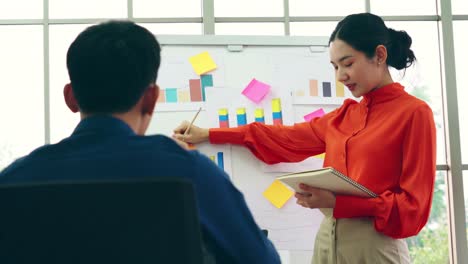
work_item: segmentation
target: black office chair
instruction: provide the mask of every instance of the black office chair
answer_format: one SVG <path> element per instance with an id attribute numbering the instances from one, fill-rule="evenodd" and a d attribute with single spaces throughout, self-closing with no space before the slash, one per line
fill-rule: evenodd
<path id="1" fill-rule="evenodd" d="M 42 263 L 55 264 L 128 263 L 132 264 L 157 263 L 202 263 L 202 240 L 197 210 L 192 183 L 186 180 L 173 178 L 136 181 L 65 183 L 19 185 L 0 186 L 0 264 Z"/>

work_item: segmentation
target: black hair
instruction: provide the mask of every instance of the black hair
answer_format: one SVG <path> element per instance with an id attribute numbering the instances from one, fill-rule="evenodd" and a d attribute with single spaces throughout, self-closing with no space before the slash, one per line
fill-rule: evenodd
<path id="1" fill-rule="evenodd" d="M 360 13 L 347 16 L 339 22 L 329 39 L 329 44 L 335 40 L 339 39 L 345 42 L 356 50 L 363 52 L 369 58 L 374 57 L 377 45 L 384 45 L 387 49 L 387 65 L 391 66 L 399 70 L 410 67 L 416 59 L 414 52 L 410 49 L 412 42 L 411 37 L 404 31 L 397 31 L 387 27 L 381 17 L 368 13 Z"/>
<path id="2" fill-rule="evenodd" d="M 110 21 L 91 26 L 78 35 L 69 48 L 67 55 L 67 66 L 73 92 L 81 111 L 90 114 L 103 114 L 127 112 L 137 103 L 149 85 L 156 82 L 157 74 L 160 64 L 160 46 L 154 35 L 146 29 L 130 21 Z"/>

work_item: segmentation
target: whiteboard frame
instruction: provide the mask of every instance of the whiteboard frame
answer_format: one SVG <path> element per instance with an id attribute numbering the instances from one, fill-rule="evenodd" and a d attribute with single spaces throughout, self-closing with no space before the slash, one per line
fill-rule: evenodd
<path id="1" fill-rule="evenodd" d="M 314 48 L 310 51 L 323 52 L 328 46 L 328 37 L 316 36 L 311 37 L 303 36 L 255 36 L 227 35 L 225 36 L 221 35 L 157 35 L 156 37 L 161 46 L 183 46 L 192 45 L 215 46 L 245 45 L 258 46 L 309 46 Z"/>

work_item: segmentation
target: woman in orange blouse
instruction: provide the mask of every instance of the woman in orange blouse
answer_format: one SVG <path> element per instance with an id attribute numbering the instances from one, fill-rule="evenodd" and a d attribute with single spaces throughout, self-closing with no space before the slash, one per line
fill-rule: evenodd
<path id="1" fill-rule="evenodd" d="M 338 195 L 302 184 L 305 194 L 296 193 L 297 203 L 305 208 L 320 208 L 325 216 L 316 238 L 313 263 L 410 263 L 409 253 L 404 238 L 416 235 L 428 221 L 432 198 L 436 165 L 436 140 L 433 113 L 427 104 L 404 91 L 404 87 L 392 80 L 388 66 L 401 70 L 409 67 L 415 60 L 415 55 L 410 48 L 412 40 L 406 32 L 388 29 L 380 17 L 367 13 L 350 15 L 340 21 L 329 40 L 330 61 L 335 70 L 336 78 L 346 86 L 356 98 L 363 97 L 360 102 L 348 99 L 337 109 L 320 118 L 291 126 L 252 124 L 235 128 L 219 128 L 205 129 L 193 126 L 184 139 L 183 134 L 189 122 L 183 122 L 175 131 L 174 137 L 194 144 L 208 140 L 212 143 L 228 143 L 244 145 L 259 159 L 269 164 L 281 162 L 297 162 L 318 154 L 326 153 L 324 166 L 331 166 L 378 194 L 377 198 L 363 198 L 354 196 Z"/>

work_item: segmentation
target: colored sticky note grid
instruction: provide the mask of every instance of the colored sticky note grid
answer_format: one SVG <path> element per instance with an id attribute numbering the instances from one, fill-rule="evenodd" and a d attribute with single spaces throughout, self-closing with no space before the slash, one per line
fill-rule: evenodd
<path id="1" fill-rule="evenodd" d="M 236 112 L 238 115 L 245 114 L 246 114 L 246 109 L 244 108 L 237 108 Z"/>
<path id="2" fill-rule="evenodd" d="M 263 192 L 263 196 L 271 202 L 274 206 L 278 208 L 282 208 L 287 201 L 293 196 L 294 192 L 292 191 L 278 180 L 276 180 Z"/>
<path id="3" fill-rule="evenodd" d="M 312 96 L 318 96 L 318 81 L 316 80 L 309 80 L 309 95 Z"/>
<path id="4" fill-rule="evenodd" d="M 254 112 L 255 118 L 255 122 L 265 123 L 264 112 L 265 111 L 261 108 L 257 108 L 259 109 L 255 109 L 255 114 Z"/>
<path id="5" fill-rule="evenodd" d="M 164 103 L 166 100 L 165 94 L 165 90 L 163 89 L 161 89 L 159 95 L 157 102 L 160 103 Z"/>
<path id="6" fill-rule="evenodd" d="M 190 97 L 192 102 L 197 102 L 204 101 L 201 99 L 203 99 L 201 87 L 201 83 L 200 79 L 191 79 L 189 81 Z"/>
<path id="7" fill-rule="evenodd" d="M 166 98 L 166 102 L 171 103 L 176 103 L 177 101 L 177 88 L 166 88 L 165 91 Z"/>
<path id="8" fill-rule="evenodd" d="M 255 118 L 263 118 L 264 116 L 264 110 L 262 108 L 258 108 L 256 109 L 255 110 Z"/>
<path id="9" fill-rule="evenodd" d="M 310 122 L 313 118 L 320 117 L 324 116 L 325 114 L 324 110 L 322 109 L 324 108 L 321 108 L 311 113 L 304 116 L 304 120 L 308 122 Z"/>
<path id="10" fill-rule="evenodd" d="M 339 97 L 344 97 L 345 95 L 344 84 L 342 82 L 338 81 L 336 81 L 336 96 Z"/>
<path id="11" fill-rule="evenodd" d="M 295 96 L 300 97 L 306 96 L 305 95 L 305 94 L 304 90 L 296 90 L 295 92 Z"/>
<path id="12" fill-rule="evenodd" d="M 213 85 L 213 80 L 212 75 L 201 75 L 201 87 L 202 97 L 203 101 L 206 101 L 206 87 L 212 87 Z"/>
<path id="13" fill-rule="evenodd" d="M 178 101 L 181 102 L 190 102 L 190 90 L 186 89 L 188 90 L 179 90 L 178 93 Z"/>
<path id="14" fill-rule="evenodd" d="M 226 108 L 222 108 L 218 110 L 218 114 L 220 115 L 227 116 L 228 114 L 228 109 Z"/>
<path id="15" fill-rule="evenodd" d="M 274 98 L 276 99 L 272 99 L 272 111 L 275 112 L 281 112 L 281 102 L 280 98 Z"/>
<path id="16" fill-rule="evenodd" d="M 222 108 L 218 110 L 219 120 L 219 127 L 222 128 L 227 128 L 229 127 L 229 123 L 228 110 L 227 108 Z"/>
<path id="17" fill-rule="evenodd" d="M 323 97 L 330 97 L 332 96 L 331 89 L 331 83 L 329 82 L 324 82 L 322 83 L 323 91 Z"/>
<path id="18" fill-rule="evenodd" d="M 217 68 L 216 64 L 208 52 L 204 52 L 197 55 L 190 57 L 189 60 L 193 68 L 197 75 L 201 75 L 211 71 Z"/>
<path id="19" fill-rule="evenodd" d="M 218 167 L 224 170 L 224 157 L 223 152 L 218 152 L 217 155 L 218 161 L 217 165 L 218 163 Z"/>
<path id="20" fill-rule="evenodd" d="M 244 95 L 251 100 L 256 103 L 260 103 L 263 98 L 267 95 L 270 90 L 271 86 L 265 83 L 259 81 L 255 79 L 252 79 L 250 83 L 247 86 L 242 92 L 243 96 Z"/>
<path id="21" fill-rule="evenodd" d="M 244 108 L 239 108 L 236 110 L 237 118 L 237 125 L 239 126 L 246 125 L 247 123 L 246 109 Z"/>
<path id="22" fill-rule="evenodd" d="M 212 87 L 213 85 L 213 78 L 211 74 L 206 74 L 208 75 L 201 75 L 200 78 L 201 76 L 201 81 L 202 87 Z"/>

